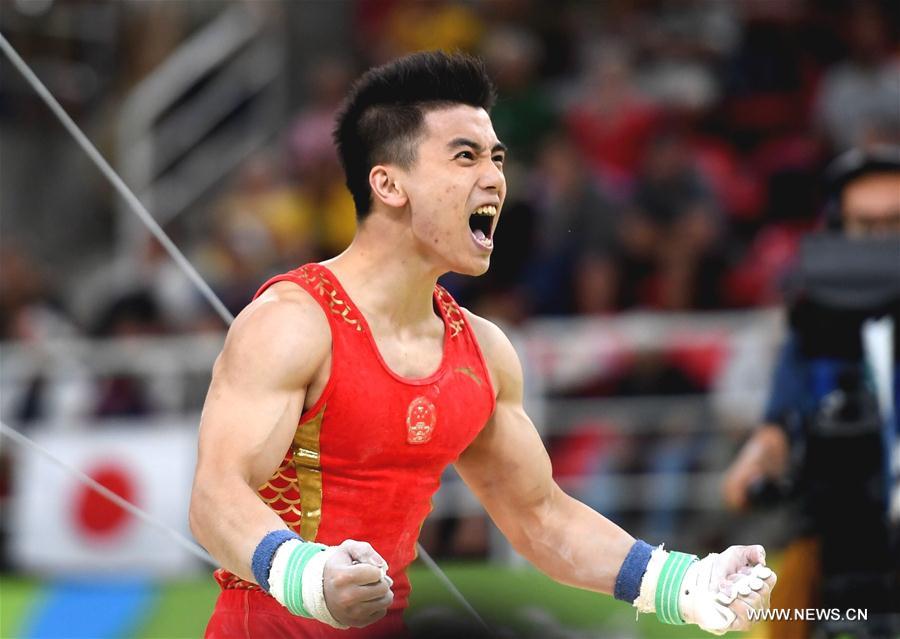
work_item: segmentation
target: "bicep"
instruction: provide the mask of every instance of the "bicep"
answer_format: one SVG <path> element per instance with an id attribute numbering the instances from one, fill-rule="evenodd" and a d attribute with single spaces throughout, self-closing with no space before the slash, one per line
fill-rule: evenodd
<path id="1" fill-rule="evenodd" d="M 265 482 L 278 467 L 290 445 L 302 412 L 306 391 L 324 349 L 315 340 L 316 330 L 301 331 L 305 318 L 303 309 L 276 307 L 251 308 L 248 317 L 239 317 L 229 334 L 224 348 L 216 362 L 201 418 L 197 473 L 237 474 L 253 488 Z"/>
<path id="2" fill-rule="evenodd" d="M 268 479 L 277 468 L 290 444 L 303 405 L 304 389 L 291 390 L 269 386 L 247 379 L 241 374 L 231 372 L 222 355 L 216 365 L 201 417 L 199 444 L 198 471 L 207 470 L 220 473 L 222 469 L 239 474 L 250 486 L 258 486 Z"/>

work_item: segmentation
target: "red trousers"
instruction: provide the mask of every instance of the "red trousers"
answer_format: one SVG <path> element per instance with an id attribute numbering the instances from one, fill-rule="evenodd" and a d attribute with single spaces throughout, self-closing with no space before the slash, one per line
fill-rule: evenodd
<path id="1" fill-rule="evenodd" d="M 339 630 L 317 621 L 294 616 L 271 596 L 259 590 L 225 589 L 220 593 L 205 633 L 207 639 L 410 639 L 409 634 L 403 622 L 402 609 L 390 610 L 386 616 L 377 622 L 364 628 L 354 628 Z"/>

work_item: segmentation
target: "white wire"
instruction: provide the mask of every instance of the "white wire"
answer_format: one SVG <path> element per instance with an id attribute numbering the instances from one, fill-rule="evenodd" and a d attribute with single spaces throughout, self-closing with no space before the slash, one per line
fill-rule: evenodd
<path id="1" fill-rule="evenodd" d="M 235 318 L 205 281 L 134 194 L 50 93 L 2 34 L 0 34 L 0 47 L 14 65 L 62 123 L 80 146 L 124 199 L 129 207 L 148 228 L 209 302 L 226 324 L 230 326 Z M 107 489 L 86 475 L 69 466 L 17 431 L 1 423 L 0 431 L 24 446 L 30 446 L 72 473 L 101 494 L 143 520 L 164 531 L 197 556 L 217 567 L 216 563 L 205 551 L 182 535 Z M 491 631 L 490 627 L 458 590 L 421 544 L 417 542 L 418 555 L 458 601 L 486 630 Z"/>
<path id="2" fill-rule="evenodd" d="M 0 432 L 15 442 L 42 455 L 60 468 L 76 477 L 82 482 L 137 518 L 167 534 L 179 545 L 203 561 L 217 568 L 220 566 L 205 550 L 174 529 L 159 521 L 143 510 L 123 498 L 78 469 L 70 465 L 36 442 L 4 423 L 0 420 Z"/>
<path id="3" fill-rule="evenodd" d="M 83 150 L 90 158 L 128 204 L 131 209 L 141 220 L 200 291 L 214 309 L 228 325 L 234 317 L 155 220 L 143 205 L 69 116 L 1 33 L 0 35 L 0 47 L 14 65 L 57 117 Z"/>
<path id="4" fill-rule="evenodd" d="M 456 587 L 435 561 L 417 541 L 417 549 L 419 557 L 448 590 L 456 597 L 458 601 L 480 624 L 483 628 L 493 635 L 492 629 Z"/>

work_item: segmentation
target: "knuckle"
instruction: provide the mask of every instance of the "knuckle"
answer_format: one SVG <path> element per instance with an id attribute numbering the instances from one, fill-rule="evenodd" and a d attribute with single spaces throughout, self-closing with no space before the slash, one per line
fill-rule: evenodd
<path id="1" fill-rule="evenodd" d="M 333 585 L 337 587 L 342 588 L 348 584 L 349 580 L 349 576 L 345 571 L 340 571 L 333 575 L 331 579 Z"/>
<path id="2" fill-rule="evenodd" d="M 370 584 L 376 584 L 383 583 L 380 570 L 377 568 L 368 564 L 363 565 L 364 569 L 361 574 L 365 576 L 365 583 Z"/>
<path id="3" fill-rule="evenodd" d="M 346 591 L 342 591 L 338 596 L 338 603 L 342 608 L 346 609 L 350 609 L 355 603 L 355 599 L 350 592 Z"/>
<path id="4" fill-rule="evenodd" d="M 352 582 L 359 585 L 371 583 L 377 579 L 379 575 L 376 570 L 367 564 L 355 564 L 347 574 L 352 575 Z"/>

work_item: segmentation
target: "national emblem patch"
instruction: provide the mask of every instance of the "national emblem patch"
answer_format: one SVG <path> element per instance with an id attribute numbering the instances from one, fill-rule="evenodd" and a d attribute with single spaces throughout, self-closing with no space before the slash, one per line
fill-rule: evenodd
<path id="1" fill-rule="evenodd" d="M 406 423 L 407 427 L 407 442 L 410 444 L 424 444 L 431 440 L 436 423 L 436 409 L 433 403 L 423 396 L 419 396 L 412 400 L 408 408 Z"/>

